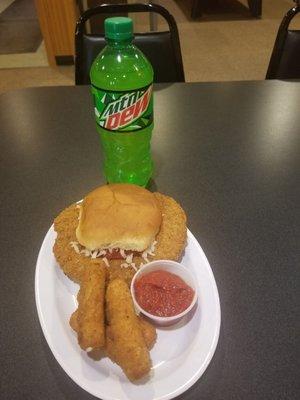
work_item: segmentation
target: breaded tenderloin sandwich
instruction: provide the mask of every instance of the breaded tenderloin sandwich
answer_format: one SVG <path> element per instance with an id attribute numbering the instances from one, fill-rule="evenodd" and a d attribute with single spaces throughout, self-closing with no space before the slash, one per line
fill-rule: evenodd
<path id="1" fill-rule="evenodd" d="M 159 193 L 153 193 L 141 187 L 131 184 L 110 184 L 99 187 L 88 194 L 80 204 L 73 204 L 61 212 L 54 221 L 54 226 L 57 236 L 53 250 L 58 263 L 66 275 L 74 281 L 79 283 L 84 270 L 95 264 L 106 266 L 108 274 L 110 280 L 117 278 L 125 279 L 129 285 L 135 272 L 144 264 L 152 260 L 161 259 L 179 260 L 185 247 L 187 233 L 185 213 L 178 203 L 172 198 Z"/>

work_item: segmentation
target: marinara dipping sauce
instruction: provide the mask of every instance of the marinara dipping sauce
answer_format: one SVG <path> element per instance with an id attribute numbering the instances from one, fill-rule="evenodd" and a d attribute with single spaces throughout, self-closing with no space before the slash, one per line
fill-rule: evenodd
<path id="1" fill-rule="evenodd" d="M 142 275 L 134 284 L 134 291 L 136 300 L 143 309 L 154 316 L 165 317 L 171 317 L 179 314 L 188 308 L 192 302 L 194 297 L 194 290 L 181 279 L 178 275 L 162 270 L 156 270 Z"/>

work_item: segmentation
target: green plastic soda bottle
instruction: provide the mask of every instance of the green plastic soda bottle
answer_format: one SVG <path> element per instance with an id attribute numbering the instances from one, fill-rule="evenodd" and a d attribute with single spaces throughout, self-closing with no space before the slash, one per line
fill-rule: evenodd
<path id="1" fill-rule="evenodd" d="M 104 173 L 108 183 L 123 182 L 132 183 L 142 186 L 146 186 L 152 174 L 153 168 L 150 145 L 153 126 L 153 97 L 152 93 L 153 77 L 153 70 L 150 63 L 139 49 L 132 44 L 133 36 L 133 21 L 129 18 L 119 17 L 105 19 L 105 36 L 107 44 L 94 61 L 90 70 L 91 90 L 93 97 L 97 130 L 100 136 L 104 157 Z"/>

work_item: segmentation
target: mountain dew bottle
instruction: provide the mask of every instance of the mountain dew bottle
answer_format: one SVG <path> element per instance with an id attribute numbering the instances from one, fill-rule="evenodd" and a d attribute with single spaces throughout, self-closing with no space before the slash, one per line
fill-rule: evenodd
<path id="1" fill-rule="evenodd" d="M 104 157 L 104 173 L 108 183 L 119 182 L 133 183 L 142 186 L 146 186 L 152 174 L 153 166 L 150 148 L 150 144 L 153 127 L 153 98 L 152 94 L 153 74 L 152 66 L 140 50 L 132 44 L 133 36 L 133 21 L 129 18 L 119 17 L 105 19 L 105 36 L 107 44 L 94 61 L 90 70 L 91 87 L 94 103 L 94 107 L 97 129 L 100 136 Z"/>

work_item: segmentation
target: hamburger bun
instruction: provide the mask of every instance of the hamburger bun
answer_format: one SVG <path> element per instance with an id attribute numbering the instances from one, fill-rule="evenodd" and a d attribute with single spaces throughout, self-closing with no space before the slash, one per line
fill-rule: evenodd
<path id="1" fill-rule="evenodd" d="M 149 247 L 154 240 L 160 228 L 162 220 L 161 211 L 157 200 L 154 194 L 143 188 L 132 184 L 110 184 L 97 188 L 86 196 L 80 206 L 79 223 L 76 231 L 76 235 L 78 242 L 89 250 L 112 248 L 142 252 Z"/>
<path id="2" fill-rule="evenodd" d="M 92 268 L 96 265 L 99 267 L 106 265 L 100 255 L 96 258 L 91 258 L 91 255 L 86 254 L 85 250 L 78 242 L 76 235 L 76 230 L 78 226 L 79 210 L 78 204 L 75 203 L 70 205 L 59 213 L 54 220 L 54 228 L 57 235 L 54 245 L 53 250 L 56 259 L 63 272 L 72 280 L 77 283 L 81 282 L 86 270 Z M 152 255 L 148 255 L 149 261 L 165 259 L 179 261 L 185 248 L 187 238 L 186 217 L 185 213 L 181 206 L 172 198 L 163 194 L 157 192 L 152 194 L 154 195 L 159 205 L 162 216 L 162 222 L 158 233 L 155 239 L 157 242 Z M 129 286 L 136 271 L 132 266 L 125 268 L 121 266 L 125 260 L 123 259 L 113 259 L 109 261 L 109 266 L 107 270 L 109 280 L 120 278 L 126 281 Z M 135 253 L 132 261 L 138 269 L 145 261 L 140 253 Z"/>

